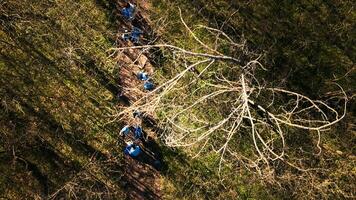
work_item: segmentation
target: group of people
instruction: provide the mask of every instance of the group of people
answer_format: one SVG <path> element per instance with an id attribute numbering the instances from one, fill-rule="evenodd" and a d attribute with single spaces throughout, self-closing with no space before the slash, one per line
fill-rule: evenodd
<path id="1" fill-rule="evenodd" d="M 133 26 L 131 31 L 125 30 L 123 34 L 122 35 L 122 39 L 125 41 L 130 41 L 134 43 L 135 44 L 139 43 L 140 39 L 143 34 L 143 31 L 137 27 Z M 135 5 L 127 1 L 125 6 L 122 10 L 121 12 L 124 19 L 128 21 L 132 21 L 135 17 L 137 10 Z M 154 89 L 154 85 L 153 83 L 148 76 L 148 74 L 144 72 L 140 72 L 137 74 L 137 78 L 142 81 L 144 81 L 144 82 L 143 86 L 144 90 L 150 91 Z"/>
<path id="2" fill-rule="evenodd" d="M 122 137 L 126 144 L 125 148 L 124 149 L 124 154 L 136 159 L 140 157 L 141 159 L 140 155 L 144 152 L 142 148 L 139 144 L 141 143 L 140 140 L 145 140 L 144 137 L 142 127 L 139 125 L 142 120 L 143 115 L 142 112 L 136 110 L 137 111 L 132 112 L 134 119 L 139 122 L 135 124 L 137 125 L 129 126 L 131 125 L 126 125 L 122 128 L 120 132 L 120 136 Z M 162 170 L 162 164 L 160 160 L 156 157 L 154 156 L 153 160 L 149 162 L 152 166 L 158 170 Z"/>
<path id="3" fill-rule="evenodd" d="M 133 26 L 131 31 L 125 30 L 123 34 L 122 35 L 122 39 L 125 41 L 130 41 L 136 44 L 137 43 L 138 43 L 143 33 L 143 31 L 137 27 Z M 135 17 L 136 13 L 136 7 L 134 4 L 127 2 L 126 3 L 126 4 L 124 8 L 123 8 L 121 12 L 124 19 L 124 20 L 128 21 L 132 21 Z"/>
<path id="4" fill-rule="evenodd" d="M 154 84 L 151 79 L 146 72 L 139 72 L 137 73 L 137 77 L 140 81 L 144 81 L 144 82 L 143 86 L 144 90 L 150 91 L 154 90 L 155 86 L 154 88 Z"/>
<path id="5" fill-rule="evenodd" d="M 142 149 L 139 144 L 141 139 L 143 139 L 143 131 L 140 125 L 141 121 L 142 113 L 139 111 L 134 111 L 133 114 L 134 119 L 139 122 L 132 126 L 126 125 L 121 129 L 120 134 L 126 141 L 128 137 L 129 138 L 126 144 L 124 151 L 125 154 L 135 158 L 139 156 L 142 152 Z M 143 31 L 137 27 L 133 26 L 131 31 L 126 30 L 122 35 L 122 39 L 125 41 L 130 41 L 135 44 L 139 42 L 142 35 L 143 35 Z M 137 10 L 136 6 L 130 2 L 126 1 L 126 5 L 121 12 L 123 17 L 125 21 L 130 21 L 134 20 Z M 137 72 L 137 79 L 144 82 L 143 87 L 144 90 L 150 91 L 154 89 L 154 85 L 150 78 L 146 72 Z"/>
<path id="6" fill-rule="evenodd" d="M 120 135 L 125 141 L 127 137 L 128 138 L 130 139 L 126 142 L 126 146 L 124 150 L 124 153 L 132 157 L 136 157 L 140 155 L 142 151 L 141 147 L 139 145 L 139 140 L 143 139 L 143 131 L 141 127 L 142 126 L 135 124 L 137 125 L 132 126 L 126 125 L 122 128 L 120 132 Z M 140 118 L 142 117 L 141 112 L 137 111 L 134 111 L 133 114 L 134 118 L 139 120 L 140 122 L 141 120 Z"/>

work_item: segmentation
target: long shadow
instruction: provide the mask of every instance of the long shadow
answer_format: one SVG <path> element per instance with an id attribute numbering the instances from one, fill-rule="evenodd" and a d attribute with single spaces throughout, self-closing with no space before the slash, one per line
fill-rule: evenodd
<path id="1" fill-rule="evenodd" d="M 87 86 L 83 85 L 81 81 L 76 80 L 72 74 L 67 70 L 56 65 L 56 63 L 48 58 L 35 48 L 33 44 L 26 41 L 26 39 L 18 38 L 17 37 L 16 42 L 18 42 L 17 46 L 14 46 L 15 49 L 12 48 L 12 50 L 18 49 L 24 52 L 28 57 L 24 58 L 23 57 L 24 61 L 14 59 L 12 55 L 7 55 L 2 52 L 0 53 L 0 57 L 5 60 L 8 65 L 13 67 L 12 70 L 17 72 L 18 74 L 28 78 L 23 78 L 24 81 L 29 81 L 32 85 L 34 82 L 33 77 L 28 72 L 29 68 L 32 72 L 41 73 L 41 76 L 48 77 L 52 76 L 57 78 L 59 82 L 66 86 L 64 80 L 69 81 L 82 86 L 84 91 L 86 91 Z M 88 65 L 87 67 L 83 66 L 84 69 L 87 69 L 92 76 L 91 76 L 104 86 L 115 95 L 120 88 L 116 86 L 108 79 L 112 79 L 112 77 L 107 78 L 105 77 L 109 76 L 95 66 L 94 66 L 92 71 L 88 67 L 93 65 Z M 39 67 L 35 68 L 29 65 L 27 60 L 39 60 Z M 98 105 L 98 103 L 95 99 L 88 97 L 88 98 L 94 105 Z M 16 37 L 15 33 L 10 33 L 10 36 Z M 113 99 L 113 103 L 117 103 L 115 99 Z M 95 114 L 95 110 L 91 108 L 91 112 L 92 110 Z M 40 70 L 41 67 L 46 70 Z M 38 90 L 33 89 L 37 93 Z M 24 45 L 20 45 L 21 42 Z M 51 66 L 49 68 L 46 66 Z M 78 105 L 78 101 L 76 104 Z M 106 111 L 105 109 L 102 111 Z"/>
<path id="2" fill-rule="evenodd" d="M 158 160 L 147 147 L 148 146 L 144 146 L 143 151 L 137 158 L 133 158 L 125 155 L 125 160 L 126 170 L 125 174 L 122 180 L 123 185 L 121 186 L 127 191 L 128 199 L 161 199 L 160 197 L 154 189 L 156 187 L 156 183 L 155 183 L 157 172 L 156 170 L 160 170 L 160 166 L 154 163 Z"/>
<path id="3" fill-rule="evenodd" d="M 163 156 L 162 151 L 160 146 L 153 138 L 149 137 L 145 140 L 142 140 L 142 147 L 143 153 L 137 159 L 137 160 L 150 166 L 154 168 L 159 171 L 165 166 L 163 160 Z"/>
<path id="4" fill-rule="evenodd" d="M 28 99 L 26 100 L 21 98 L 21 94 L 18 94 L 10 88 L 8 87 L 4 87 L 5 90 L 8 95 L 12 98 L 17 100 L 22 107 L 26 109 L 26 113 L 35 117 L 41 122 L 48 125 L 49 130 L 53 133 L 56 133 L 57 136 L 63 139 L 81 152 L 85 152 L 87 155 L 91 155 L 98 152 L 98 156 L 102 158 L 106 157 L 105 155 L 99 152 L 89 145 L 83 141 L 81 141 L 82 137 L 81 136 L 85 134 L 82 132 L 74 132 L 74 134 L 70 134 L 65 130 L 63 128 L 60 124 L 52 115 L 47 112 L 42 108 L 36 109 L 35 109 L 28 103 L 32 101 Z"/>
<path id="5" fill-rule="evenodd" d="M 159 126 L 156 119 L 155 119 L 151 116 L 144 115 L 142 119 L 142 121 L 147 127 L 152 129 L 158 137 L 161 136 L 164 131 L 160 126 L 159 128 Z"/>
<path id="6" fill-rule="evenodd" d="M 42 96 L 44 97 L 48 96 L 46 94 L 41 92 L 43 89 L 37 87 L 40 87 L 39 83 L 35 83 L 36 79 L 26 70 L 31 67 L 25 63 L 27 62 L 21 62 L 7 56 L 1 53 L 0 54 L 0 58 L 4 58 L 3 59 L 7 65 L 12 67 L 10 70 L 16 72 L 16 75 L 9 73 L 10 75 L 4 74 L 4 82 L 8 75 L 10 77 L 15 75 L 16 79 L 8 81 L 13 83 L 12 88 L 14 90 L 25 92 L 31 93 L 33 98 L 27 97 L 32 99 L 37 98 Z M 91 107 L 85 106 L 85 110 L 87 118 L 93 123 L 100 120 L 97 112 L 94 108 L 90 106 Z M 41 71 L 36 73 L 41 73 L 41 75 L 45 77 L 49 77 L 54 76 L 50 69 Z M 73 100 L 75 101 L 67 103 L 75 107 L 82 111 L 83 111 L 80 101 Z M 99 128 L 104 131 L 114 132 L 115 127 L 112 123 L 112 125 L 104 127 L 100 126 Z M 22 85 L 21 80 L 18 85 L 15 80 L 21 77 L 28 89 L 24 89 L 19 85 Z M 96 107 L 100 107 L 99 102 L 89 96 L 88 100 L 93 103 Z M 58 101 L 62 100 L 68 102 L 69 99 L 64 96 L 62 96 L 55 99 Z M 73 127 L 76 127 L 79 122 L 73 120 L 72 123 Z M 79 88 L 85 91 L 82 93 L 86 94 L 86 88 Z M 104 115 L 104 111 L 109 112 L 104 109 L 100 115 Z M 62 76 L 63 80 L 67 80 L 65 76 Z M 62 80 L 58 76 L 59 81 Z M 16 93 L 21 94 L 21 92 Z M 31 71 L 35 71 L 35 69 Z M 74 80 L 68 79 L 74 81 Z"/>
<path id="7" fill-rule="evenodd" d="M 16 150 L 12 150 L 14 155 L 11 155 L 16 159 L 12 161 L 17 161 L 16 165 L 18 163 L 19 163 L 29 171 L 37 180 L 40 184 L 42 191 L 44 195 L 48 195 L 49 190 L 48 189 L 49 185 L 49 181 L 47 175 L 42 173 L 39 169 L 37 165 L 28 160 L 18 153 L 17 152 L 21 151 L 22 147 L 23 146 L 18 146 L 20 147 L 16 147 Z M 20 135 L 21 130 L 17 130 L 20 129 L 25 129 L 28 124 L 28 120 L 21 118 L 18 117 L 17 113 L 7 109 L 6 116 L 4 116 L 8 121 L 12 122 L 13 128 L 15 128 L 16 132 Z M 10 153 L 9 155 L 10 150 L 6 149 L 4 152 L 6 156 L 10 157 Z M 0 135 L 1 142 L 2 141 L 6 141 L 5 135 Z M 2 110 L 6 110 L 6 109 L 1 103 L 0 105 L 0 109 Z M 6 163 L 8 162 L 12 159 L 6 159 L 2 161 Z"/>
<path id="8" fill-rule="evenodd" d="M 39 122 L 39 124 L 46 124 L 48 128 L 47 132 L 53 133 L 55 134 L 52 139 L 60 139 L 67 144 L 73 149 L 73 152 L 77 152 L 93 159 L 106 162 L 109 158 L 104 154 L 83 141 L 81 137 L 84 133 L 74 131 L 72 134 L 68 133 L 49 113 L 42 109 L 34 109 L 30 104 L 31 101 L 22 99 L 20 94 L 19 96 L 13 91 L 7 87 L 4 87 L 8 96 L 13 99 L 16 99 L 21 106 L 28 117 L 35 117 Z M 64 165 L 72 173 L 65 173 L 69 180 L 71 175 L 83 170 L 81 164 L 76 161 L 71 162 L 62 160 L 61 158 L 51 145 L 46 142 L 46 141 L 37 135 L 35 138 L 41 146 L 38 146 L 30 152 L 23 154 L 22 158 L 32 164 L 28 169 L 34 172 L 34 176 L 38 179 L 42 186 L 44 194 L 47 195 L 48 191 L 51 192 L 57 187 L 56 183 L 52 183 L 52 180 L 48 178 L 48 174 L 41 172 L 36 165 L 27 159 L 26 156 L 33 156 L 35 153 L 45 158 L 54 168 L 58 163 L 62 163 L 61 166 L 57 166 L 62 170 Z M 120 174 L 113 174 L 107 177 L 119 185 L 120 180 Z M 122 170 L 122 166 L 117 164 L 108 167 L 112 169 L 104 173 L 110 173 L 111 170 L 113 171 Z M 22 120 L 15 118 L 12 120 L 19 122 Z M 14 116 L 18 114 L 13 113 Z"/>
<path id="9" fill-rule="evenodd" d="M 165 162 L 168 161 L 173 161 L 180 166 L 176 169 L 185 170 L 191 167 L 191 165 L 188 161 L 187 157 L 184 153 L 165 147 L 161 145 L 154 139 L 149 137 L 147 140 L 142 140 L 141 145 L 143 152 L 136 158 L 132 158 L 128 156 L 124 159 L 128 169 L 125 174 L 123 181 L 123 189 L 130 191 L 128 194 L 128 199 L 160 199 L 159 195 L 156 194 L 151 188 L 155 187 L 152 182 L 144 182 L 140 180 L 142 175 L 150 176 L 156 173 L 155 171 L 169 179 L 174 180 L 176 176 L 181 176 L 180 172 L 173 169 L 169 169 L 171 164 Z M 186 183 L 177 181 L 179 182 L 173 182 L 178 188 L 182 188 Z M 143 173 L 143 170 L 147 170 L 147 168 L 141 166 L 148 166 L 150 172 Z M 141 174 L 141 176 L 137 177 L 137 174 Z M 159 163 L 155 162 L 159 160 Z"/>
<path id="10" fill-rule="evenodd" d="M 65 79 L 80 84 L 72 76 L 69 71 L 58 66 L 56 62 L 50 59 L 39 50 L 36 45 L 21 36 L 17 35 L 16 29 L 10 25 L 7 25 L 4 29 L 5 33 L 9 35 L 10 37 L 14 39 L 17 48 L 18 48 L 31 57 L 37 60 L 39 60 L 47 66 L 55 67 L 54 69 L 64 75 Z M 96 80 L 108 90 L 116 97 L 122 89 L 116 84 L 121 81 L 119 79 L 115 79 L 103 70 L 96 66 L 95 61 L 84 52 L 78 50 L 78 54 L 84 59 L 85 63 L 81 63 L 77 62 L 78 66 L 82 67 L 92 78 Z M 55 76 L 56 72 L 48 70 L 51 74 Z M 2 53 L 4 58 L 6 55 Z M 9 60 L 11 58 L 6 58 Z M 112 100 L 115 101 L 115 99 Z"/>
<path id="11" fill-rule="evenodd" d="M 122 91 L 120 85 L 119 87 L 116 83 L 120 82 L 119 78 L 116 80 L 110 75 L 103 70 L 98 67 L 95 63 L 95 61 L 83 52 L 79 51 L 78 54 L 82 57 L 83 57 L 86 62 L 82 64 L 78 63 L 86 72 L 86 73 L 92 77 L 96 80 L 108 90 L 112 93 L 115 97 Z"/>
<path id="12" fill-rule="evenodd" d="M 95 0 L 96 5 L 97 5 L 102 8 L 105 12 L 107 18 L 110 23 L 111 28 L 115 29 L 117 24 L 118 26 L 116 8 L 117 1 L 107 0 Z M 115 42 L 111 39 L 110 37 L 111 42 Z"/>
<path id="13" fill-rule="evenodd" d="M 33 162 L 26 157 L 30 155 L 38 154 L 53 166 L 64 171 L 66 176 L 70 176 L 71 173 L 68 171 L 78 171 L 79 169 L 75 164 L 70 161 L 66 161 L 60 156 L 55 151 L 53 147 L 43 141 L 39 136 L 36 135 L 32 138 L 26 137 L 26 140 L 34 141 L 36 145 L 30 144 L 25 143 L 20 145 L 16 144 L 15 157 L 16 161 L 21 164 L 24 168 L 32 173 L 33 177 L 37 179 L 41 186 L 44 195 L 48 195 L 50 187 L 54 185 L 46 173 L 41 171 L 39 168 L 38 163 Z M 11 110 L 7 109 L 6 115 L 6 119 L 12 122 L 14 128 L 19 137 L 21 132 L 25 131 L 29 125 L 29 121 L 28 117 L 21 116 L 17 113 Z M 0 105 L 0 108 L 5 110 L 6 108 L 2 105 Z M 31 145 L 32 147 L 29 151 L 27 145 Z M 4 142 L 5 138 L 0 137 Z M 7 153 L 11 150 L 7 149 Z"/>
<path id="14" fill-rule="evenodd" d="M 140 181 L 136 178 L 131 175 L 126 173 L 125 178 L 126 182 L 127 183 L 123 186 L 125 190 L 129 190 L 128 193 L 128 195 L 126 199 L 147 199 L 154 200 L 161 199 L 161 197 L 155 193 L 156 192 L 152 190 L 149 188 L 153 187 L 153 183 L 150 183 L 149 185 Z"/>
<path id="15" fill-rule="evenodd" d="M 82 140 L 82 136 L 86 134 L 83 132 L 74 130 L 74 132 L 70 133 L 63 129 L 62 125 L 49 113 L 41 106 L 37 109 L 38 105 L 35 109 L 32 105 L 37 105 L 33 101 L 35 100 L 30 96 L 21 93 L 20 86 L 7 85 L 6 80 L 2 80 L 2 88 L 9 97 L 9 99 L 17 99 L 21 107 L 25 108 L 25 112 L 39 120 L 40 124 L 44 124 L 48 125 L 50 134 L 55 132 L 54 139 L 62 138 L 64 142 L 70 145 L 76 152 L 80 152 L 88 156 L 95 155 L 98 160 L 102 160 L 107 159 L 105 155 L 95 149 Z M 70 74 L 66 73 L 66 70 L 61 70 L 60 67 L 57 67 L 55 62 L 47 58 L 41 51 L 37 51 L 35 47 L 24 39 L 17 38 L 16 42 L 18 42 L 17 46 L 25 53 L 31 57 L 31 59 L 39 60 L 40 62 L 53 67 L 63 74 L 63 80 L 70 80 L 74 82 L 75 80 L 71 78 Z M 93 67 L 90 70 L 91 73 L 100 74 L 100 79 L 98 82 L 106 86 L 109 91 L 115 94 L 119 91 L 117 87 L 111 84 L 109 86 L 106 82 L 107 75 L 95 66 L 91 63 L 89 63 L 85 68 Z M 4 54 L 1 54 L 1 57 L 6 59 L 8 64 L 10 62 L 16 72 L 17 70 L 18 66 L 22 66 L 24 63 L 20 63 Z M 18 74 L 27 77 L 26 72 L 26 68 L 23 69 L 19 68 L 22 72 L 18 72 Z M 49 76 L 57 74 L 54 70 L 49 70 L 50 73 Z M 73 168 L 80 168 L 79 163 L 74 163 L 76 166 Z M 27 80 L 32 81 L 31 77 L 29 75 Z M 113 166 L 113 168 L 120 168 L 120 166 Z M 115 177 L 108 177 L 113 179 L 116 183 Z M 47 153 L 51 154 L 54 153 L 53 151 Z M 15 38 L 17 36 L 12 34 Z M 44 144 L 46 143 L 44 140 Z M 46 191 L 49 189 L 45 189 Z"/>
<path id="16" fill-rule="evenodd" d="M 96 159 L 101 160 L 107 160 L 106 156 L 82 140 L 82 136 L 85 135 L 85 132 L 75 130 L 71 133 L 63 128 L 61 123 L 43 106 L 27 94 L 24 94 L 23 90 L 19 89 L 22 86 L 20 84 L 15 86 L 7 84 L 6 80 L 2 80 L 2 88 L 9 97 L 9 99 L 16 99 L 28 117 L 35 118 L 39 123 L 37 124 L 45 125 L 49 133 L 53 133 L 53 137 L 50 135 L 51 139 L 62 139 L 64 143 L 68 144 L 75 151 L 80 152 L 88 156 L 92 155 L 96 155 Z M 68 80 L 80 84 L 71 75 L 69 70 L 60 67 L 56 61 L 52 60 L 43 53 L 40 48 L 36 47 L 36 44 L 16 33 L 16 31 L 12 26 L 7 26 L 5 32 L 12 38 L 16 45 L 16 47 L 28 56 L 30 61 L 34 60 L 40 63 L 45 67 L 51 67 L 46 71 L 50 72 L 45 74 L 41 73 L 42 76 L 54 76 L 59 73 L 62 76 L 63 80 Z M 115 96 L 120 92 L 120 88 L 115 84 L 112 77 L 103 70 L 96 66 L 93 60 L 86 55 L 85 63 L 80 66 L 95 79 Z M 40 138 L 36 138 L 41 141 L 39 151 L 45 151 L 44 153 L 46 157 L 51 157 L 53 162 L 57 162 L 59 157 L 57 154 L 48 143 Z M 33 70 L 30 68 L 21 69 L 24 64 L 16 61 L 11 54 L 6 55 L 2 53 L 1 57 L 7 59 L 7 63 L 12 62 L 12 65 L 17 68 L 15 71 L 22 71 L 17 75 L 26 74 L 26 70 Z M 31 169 L 38 175 L 39 179 L 45 182 L 48 178 L 46 174 L 40 174 L 39 167 L 31 165 Z M 43 184 L 44 191 L 48 194 L 48 184 Z M 73 168 L 76 169 L 80 169 L 80 166 L 75 161 Z M 24 77 L 28 77 L 32 85 L 33 81 L 29 75 Z M 120 169 L 119 166 L 112 166 L 113 169 Z M 112 7 L 114 1 L 110 1 L 111 7 Z M 114 177 L 110 177 L 109 178 L 114 179 Z M 38 95 L 37 91 L 35 94 Z"/>
<path id="17" fill-rule="evenodd" d="M 127 193 L 127 199 L 161 199 L 157 186 L 156 180 L 159 173 L 161 171 L 164 169 L 163 156 L 159 145 L 153 138 L 150 137 L 146 140 L 142 139 L 139 143 L 142 150 L 141 154 L 137 157 L 134 158 L 127 155 L 125 155 L 124 160 L 125 170 L 125 174 L 121 181 L 122 181 L 122 187 Z"/>

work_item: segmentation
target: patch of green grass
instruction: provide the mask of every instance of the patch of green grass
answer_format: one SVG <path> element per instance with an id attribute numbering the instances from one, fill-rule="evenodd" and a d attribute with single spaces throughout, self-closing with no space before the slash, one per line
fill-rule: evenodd
<path id="1" fill-rule="evenodd" d="M 178 7 L 182 10 L 184 20 L 197 36 L 209 46 L 214 46 L 214 37 L 202 29 L 195 29 L 198 24 L 205 25 L 220 29 L 229 35 L 234 41 L 240 41 L 243 35 L 248 49 L 256 53 L 264 53 L 260 61 L 269 71 L 256 71 L 256 76 L 259 80 L 263 80 L 267 87 L 280 87 L 305 94 L 313 99 L 328 98 L 324 95 L 337 90 L 329 83 L 338 83 L 347 91 L 352 91 L 356 74 L 352 70 L 355 61 L 355 57 L 351 25 L 355 15 L 345 11 L 350 7 L 353 1 L 335 1 L 331 4 L 317 0 L 313 1 L 280 2 L 270 1 L 239 2 L 217 1 L 210 0 L 204 1 L 168 1 L 154 0 L 153 22 L 157 22 L 157 29 L 162 38 L 161 42 L 172 44 L 194 51 L 201 52 L 202 48 L 192 37 L 180 22 Z M 243 185 L 238 186 L 231 180 L 247 180 L 259 177 L 249 172 L 244 173 L 232 167 L 230 171 L 228 186 L 235 189 L 238 198 L 245 199 L 251 198 L 268 199 L 268 195 L 264 197 L 255 194 L 271 193 L 287 198 L 321 198 L 346 197 L 342 192 L 330 189 L 323 185 L 323 181 L 342 182 L 338 187 L 343 188 L 350 194 L 350 188 L 341 179 L 343 173 L 339 171 L 337 166 L 319 162 L 320 159 L 340 159 L 330 155 L 337 150 L 342 149 L 351 155 L 355 150 L 352 146 L 352 130 L 346 127 L 355 120 L 355 115 L 350 111 L 347 117 L 340 123 L 340 127 L 332 127 L 331 132 L 322 134 L 322 143 L 331 148 L 322 150 L 326 155 L 316 156 L 317 148 L 317 134 L 303 130 L 285 129 L 288 159 L 300 162 L 306 166 L 337 171 L 333 177 L 329 177 L 315 173 L 312 177 L 307 177 L 286 166 L 282 167 L 276 164 L 276 179 L 284 184 L 281 189 L 275 189 L 264 184 L 247 187 Z M 179 118 L 176 122 L 188 127 L 197 127 L 193 122 L 189 121 L 190 116 L 194 114 L 210 122 L 219 121 L 228 110 L 221 102 L 228 98 L 234 98 L 234 95 L 227 95 L 217 99 L 218 105 L 211 102 L 196 107 Z M 228 65 L 219 63 L 212 66 L 210 71 L 201 76 L 204 80 L 213 82 L 218 72 L 232 80 L 236 80 L 241 71 Z M 213 92 L 208 87 L 204 88 L 203 83 L 198 82 L 196 86 L 204 89 L 194 92 L 188 89 L 177 90 L 168 95 L 166 102 L 173 100 L 179 95 L 182 102 L 192 103 L 205 92 Z M 155 80 L 162 82 L 174 76 L 180 69 L 184 69 L 182 63 L 168 61 L 173 58 L 169 55 L 163 64 L 163 69 L 156 70 Z M 245 155 L 253 155 L 254 149 L 248 130 L 235 138 L 231 145 Z M 170 185 L 172 196 L 178 196 L 182 198 L 200 199 L 209 198 L 192 189 L 180 190 L 184 185 L 174 185 L 173 179 Z M 226 42 L 219 42 L 218 50 L 228 55 L 240 56 L 241 52 L 232 50 Z M 178 169 L 179 162 L 174 162 L 172 157 L 172 168 L 178 172 L 175 176 L 190 177 L 191 173 Z M 271 96 L 262 92 L 258 100 L 263 106 Z M 164 117 L 179 110 L 163 108 L 159 116 Z M 344 157 L 345 171 L 351 172 L 351 167 L 354 157 L 350 162 Z M 337 110 L 342 110 L 342 101 L 329 101 L 328 105 L 334 104 Z M 202 179 L 192 179 L 194 183 L 188 182 L 199 190 Z M 181 148 L 186 154 L 193 154 L 192 149 L 200 149 L 198 144 L 195 148 Z M 192 171 L 199 167 L 192 163 L 187 168 Z M 353 110 L 355 103 L 352 99 L 347 110 Z M 281 141 L 275 140 L 274 147 L 281 147 Z M 212 186 L 209 195 L 220 189 Z M 203 164 L 209 163 L 208 159 L 200 159 Z M 312 190 L 314 195 L 302 196 Z M 219 141 L 219 132 L 213 138 Z M 274 112 L 280 109 L 271 107 L 270 110 Z M 204 156 L 214 156 L 206 151 Z M 182 79 L 182 85 L 190 80 Z M 275 102 L 283 105 L 282 99 Z M 285 180 L 288 175 L 293 178 Z M 318 186 L 311 184 L 314 180 Z M 212 174 L 208 176 L 215 180 Z M 185 94 L 192 95 L 187 98 Z M 205 176 L 203 171 L 200 176 Z M 238 199 L 226 196 L 226 198 Z M 321 190 L 315 189 L 320 186 Z M 196 69 L 202 70 L 200 66 Z"/>
<path id="2" fill-rule="evenodd" d="M 67 0 L 59 1 L 33 2 L 25 0 L 20 2 L 11 1 L 6 3 L 2 9 L 5 16 L 19 16 L 14 18 L 7 18 L 0 32 L 2 40 L 1 44 L 0 81 L 1 85 L 0 92 L 2 99 L 1 106 L 7 107 L 0 121 L 0 128 L 8 130 L 0 136 L 8 155 L 14 147 L 17 155 L 32 162 L 48 180 L 50 193 L 62 188 L 65 182 L 72 179 L 79 169 L 85 171 L 85 167 L 95 159 L 107 159 L 106 155 L 116 154 L 118 160 L 122 159 L 121 150 L 117 148 L 117 123 L 105 125 L 112 110 L 114 93 L 106 87 L 107 82 L 116 83 L 117 79 L 112 75 L 117 61 L 107 59 L 106 50 L 111 48 L 115 30 L 108 17 L 107 12 L 112 12 L 103 8 L 95 1 L 75 1 Z M 44 197 L 43 191 L 27 188 L 26 184 L 36 182 L 36 177 L 28 176 L 29 181 L 18 179 L 14 180 L 14 185 L 24 190 L 17 193 L 22 197 L 27 196 L 34 199 L 37 195 Z M 107 166 L 91 173 L 101 179 L 120 178 L 111 176 Z M 9 190 L 2 194 L 6 196 L 16 196 L 16 190 Z M 1 162 L 1 166 L 11 165 L 10 161 Z M 6 171 L 3 177 L 10 177 L 13 175 Z M 93 184 L 100 185 L 100 181 L 92 179 Z M 21 162 L 16 162 L 13 166 L 20 166 Z M 23 173 L 17 167 L 15 173 Z M 80 193 L 78 197 L 84 198 L 84 194 Z M 82 185 L 90 190 L 90 185 Z"/>

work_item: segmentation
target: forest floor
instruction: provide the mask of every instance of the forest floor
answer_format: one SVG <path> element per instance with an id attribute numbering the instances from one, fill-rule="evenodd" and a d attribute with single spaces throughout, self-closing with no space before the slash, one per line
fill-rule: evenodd
<path id="1" fill-rule="evenodd" d="M 327 2 L 270 3 L 261 0 L 248 2 L 159 0 L 142 1 L 129 0 L 137 6 L 138 13 L 132 21 L 124 20 L 121 13 L 125 1 L 98 0 L 92 1 L 83 0 L 41 1 L 24 0 L 20 1 L 5 1 L 0 8 L 0 199 L 352 199 L 355 195 L 355 137 L 355 78 L 352 39 L 354 16 L 350 15 L 353 1 L 339 2 L 336 6 Z M 219 83 L 219 75 L 235 81 L 239 73 L 231 63 L 216 62 L 208 74 L 194 85 L 173 90 L 160 99 L 162 104 L 155 108 L 155 117 L 146 113 L 153 113 L 151 108 L 139 107 L 144 114 L 142 119 L 133 117 L 134 103 L 156 98 L 141 98 L 148 94 L 143 88 L 144 82 L 137 79 L 136 74 L 141 71 L 147 72 L 157 86 L 183 70 L 185 65 L 199 60 L 167 49 L 128 49 L 112 53 L 112 48 L 165 43 L 196 52 L 206 52 L 182 23 L 182 17 L 185 22 L 201 40 L 215 46 L 225 54 L 244 59 L 246 54 L 260 55 L 268 71 L 256 71 L 256 78 L 262 79 L 266 87 L 285 89 L 328 102 L 327 105 L 342 111 L 344 97 L 336 86 L 342 86 L 349 97 L 345 119 L 328 130 L 323 131 L 319 150 L 317 133 L 286 127 L 286 157 L 293 165 L 277 160 L 265 170 L 259 171 L 248 164 L 256 153 L 253 139 L 249 133 L 249 123 L 243 122 L 243 129 L 234 135 L 234 142 L 229 146 L 237 152 L 238 157 L 226 157 L 222 170 L 218 170 L 221 155 L 212 150 L 226 139 L 219 131 L 209 137 L 210 143 L 196 154 L 197 148 L 171 148 L 161 144 L 163 131 L 156 124 L 162 124 L 167 116 L 180 110 L 180 105 L 187 105 L 205 93 L 215 91 L 208 85 Z M 189 125 L 192 114 L 212 124 L 225 116 L 224 110 L 230 110 L 229 104 L 224 102 L 236 97 L 223 95 L 214 101 L 208 101 L 179 118 L 179 124 Z M 123 150 L 129 137 L 121 138 L 118 131 L 125 125 L 142 125 L 144 138 L 138 142 L 144 152 L 136 159 L 124 155 Z M 234 41 L 243 42 L 245 52 L 232 48 L 213 32 L 202 30 L 200 24 L 223 30 Z M 121 36 L 126 30 L 131 31 L 133 26 L 141 29 L 144 33 L 138 44 L 122 40 Z M 287 96 L 272 99 L 277 104 L 271 110 L 284 113 L 284 109 L 293 104 Z M 271 101 L 268 91 L 257 98 L 263 103 Z M 182 85 L 190 82 L 194 74 L 187 73 L 186 77 L 181 79 Z M 275 149 L 283 146 L 280 142 L 272 142 Z M 308 119 L 319 113 L 311 112 L 305 115 Z M 293 164 L 306 171 L 295 170 Z M 189 91 L 197 91 L 187 97 Z M 273 132 L 270 141 L 275 141 Z"/>

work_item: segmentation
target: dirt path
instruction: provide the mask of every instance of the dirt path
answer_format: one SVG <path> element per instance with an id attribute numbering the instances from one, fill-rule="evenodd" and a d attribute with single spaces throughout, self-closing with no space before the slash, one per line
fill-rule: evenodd
<path id="1" fill-rule="evenodd" d="M 127 157 L 126 158 L 125 165 L 126 165 L 124 178 L 125 182 L 125 186 L 124 187 L 126 191 L 127 199 L 161 199 L 160 188 L 158 180 L 161 178 L 158 172 L 150 166 L 137 160 Z"/>
<path id="2" fill-rule="evenodd" d="M 144 152 L 138 159 L 134 159 L 129 156 L 125 156 L 124 169 L 123 186 L 126 192 L 126 199 L 161 199 L 160 184 L 161 177 L 159 172 L 154 166 L 154 162 L 161 159 L 158 146 L 155 140 L 155 134 L 149 130 L 144 130 L 148 139 L 140 144 Z M 118 75 L 120 78 L 120 85 L 122 88 L 122 96 L 121 98 L 127 106 L 132 102 L 143 96 L 145 92 L 143 89 L 143 82 L 138 80 L 136 77 L 136 73 L 140 71 L 144 71 L 151 74 L 154 70 L 147 57 L 138 50 L 132 50 L 123 52 L 118 55 L 118 64 L 120 69 Z M 119 47 L 126 46 L 133 46 L 134 44 L 130 42 L 123 42 L 120 37 L 124 30 L 131 30 L 132 26 L 138 27 L 144 31 L 144 37 L 149 37 L 150 29 L 149 24 L 145 16 L 147 15 L 147 10 L 149 6 L 147 3 L 140 3 L 140 9 L 136 16 L 135 20 L 129 22 L 119 19 L 118 36 L 117 42 Z M 117 9 L 119 13 L 123 6 L 122 2 L 117 4 Z M 126 123 L 132 123 L 132 119 L 128 119 Z M 121 14 L 118 14 L 118 18 L 120 18 Z"/>

